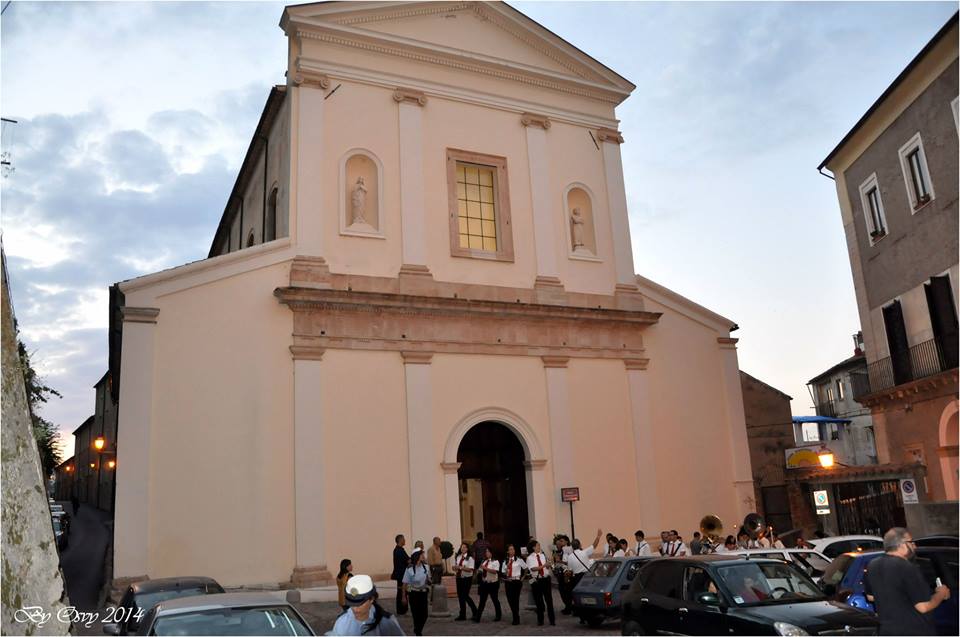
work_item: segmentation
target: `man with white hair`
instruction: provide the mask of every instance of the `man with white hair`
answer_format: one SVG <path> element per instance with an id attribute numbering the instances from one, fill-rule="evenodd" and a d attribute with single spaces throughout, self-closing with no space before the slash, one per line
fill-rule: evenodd
<path id="1" fill-rule="evenodd" d="M 910 562 L 915 555 L 915 545 L 909 531 L 901 527 L 894 527 L 883 536 L 885 554 L 870 562 L 865 579 L 865 591 L 869 600 L 874 601 L 881 624 L 880 635 L 936 635 L 937 631 L 929 614 L 951 595 L 947 586 L 939 585 L 931 597 L 929 587 L 918 566 Z"/>

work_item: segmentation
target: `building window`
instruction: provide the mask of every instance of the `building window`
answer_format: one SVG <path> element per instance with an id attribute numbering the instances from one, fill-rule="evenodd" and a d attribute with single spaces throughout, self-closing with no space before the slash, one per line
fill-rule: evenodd
<path id="1" fill-rule="evenodd" d="M 836 382 L 837 397 L 840 401 L 844 400 L 844 385 L 842 380 L 838 379 Z"/>
<path id="2" fill-rule="evenodd" d="M 506 165 L 506 158 L 449 149 L 447 150 L 451 251 L 453 256 L 472 257 L 508 261 L 513 261 L 512 230 L 510 223 L 509 200 Z"/>
<path id="3" fill-rule="evenodd" d="M 276 240 L 278 187 L 274 186 L 268 198 L 267 208 L 264 229 L 264 242 Z"/>
<path id="4" fill-rule="evenodd" d="M 859 190 L 864 217 L 871 246 L 873 245 L 887 234 L 887 226 L 882 199 L 875 172 L 865 181 L 860 186 Z"/>
<path id="5" fill-rule="evenodd" d="M 905 182 L 912 209 L 915 211 L 924 206 L 934 198 L 934 194 L 920 133 L 916 133 L 899 151 L 899 154 Z"/>
<path id="6" fill-rule="evenodd" d="M 827 402 L 831 404 L 834 400 L 834 395 L 833 391 L 831 387 L 827 387 Z"/>

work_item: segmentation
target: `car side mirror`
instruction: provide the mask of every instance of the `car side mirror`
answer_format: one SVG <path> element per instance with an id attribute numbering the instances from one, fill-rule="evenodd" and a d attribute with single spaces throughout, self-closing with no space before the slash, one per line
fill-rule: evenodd
<path id="1" fill-rule="evenodd" d="M 707 606 L 712 606 L 717 607 L 721 606 L 721 602 L 719 597 L 716 593 L 708 592 L 704 592 L 697 595 L 696 599 L 699 604 Z"/>
<path id="2" fill-rule="evenodd" d="M 117 623 L 104 623 L 102 627 L 103 633 L 107 635 L 111 635 L 118 636 L 121 634 L 120 625 Z"/>

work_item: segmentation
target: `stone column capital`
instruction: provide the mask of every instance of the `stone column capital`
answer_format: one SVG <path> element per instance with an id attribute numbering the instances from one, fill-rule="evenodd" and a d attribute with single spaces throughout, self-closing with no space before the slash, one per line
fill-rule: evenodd
<path id="1" fill-rule="evenodd" d="M 619 144 L 624 144 L 624 139 L 618 130 L 607 128 L 601 128 L 597 130 L 597 139 L 601 142 L 608 142 Z"/>
<path id="2" fill-rule="evenodd" d="M 718 337 L 717 342 L 722 350 L 723 349 L 736 350 L 736 345 L 739 339 L 735 338 L 725 337 Z"/>
<path id="3" fill-rule="evenodd" d="M 458 462 L 441 462 L 441 468 L 445 474 L 454 474 L 458 472 L 460 467 L 462 463 Z"/>
<path id="4" fill-rule="evenodd" d="M 551 126 L 551 121 L 547 116 L 530 113 L 523 113 L 521 116 L 521 124 L 525 127 L 533 126 L 542 128 L 544 130 L 548 130 Z"/>
<path id="5" fill-rule="evenodd" d="M 411 103 L 423 107 L 427 102 L 427 96 L 421 91 L 411 89 L 397 88 L 393 93 L 393 100 L 399 103 Z"/>
<path id="6" fill-rule="evenodd" d="M 321 361 L 325 352 L 325 348 L 314 346 L 290 346 L 289 349 L 294 360 L 308 360 Z"/>
<path id="7" fill-rule="evenodd" d="M 649 359 L 645 358 L 636 358 L 634 359 L 624 359 L 623 361 L 625 366 L 627 370 L 647 370 L 649 363 Z"/>
<path id="8" fill-rule="evenodd" d="M 524 461 L 524 467 L 532 471 L 540 471 L 544 469 L 547 463 L 547 459 L 534 459 L 530 460 Z"/>
<path id="9" fill-rule="evenodd" d="M 160 309 L 157 308 L 141 307 L 133 307 L 128 306 L 120 308 L 123 322 L 156 324 Z"/>
<path id="10" fill-rule="evenodd" d="M 306 72 L 300 70 L 291 77 L 292 84 L 296 86 L 304 86 L 323 89 L 327 89 L 331 84 L 330 78 L 325 75 Z"/>
<path id="11" fill-rule="evenodd" d="M 544 368 L 567 368 L 569 359 L 567 356 L 541 356 Z"/>
<path id="12" fill-rule="evenodd" d="M 401 351 L 401 355 L 403 359 L 404 364 L 416 364 L 427 365 L 431 364 L 433 352 L 409 351 Z"/>

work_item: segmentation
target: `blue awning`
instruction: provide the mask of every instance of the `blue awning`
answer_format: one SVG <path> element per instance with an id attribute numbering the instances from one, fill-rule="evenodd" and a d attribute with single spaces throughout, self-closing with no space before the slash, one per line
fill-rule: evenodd
<path id="1" fill-rule="evenodd" d="M 834 418 L 823 416 L 796 416 L 792 419 L 794 423 L 798 424 L 811 423 L 827 423 L 846 424 L 850 424 L 853 420 L 847 419 Z"/>

